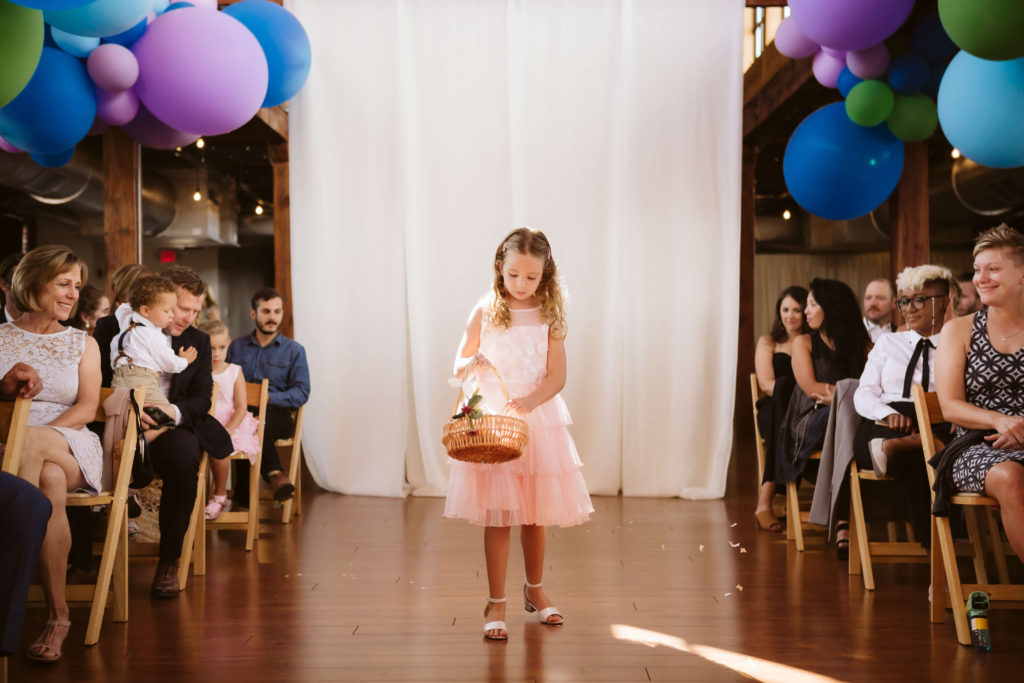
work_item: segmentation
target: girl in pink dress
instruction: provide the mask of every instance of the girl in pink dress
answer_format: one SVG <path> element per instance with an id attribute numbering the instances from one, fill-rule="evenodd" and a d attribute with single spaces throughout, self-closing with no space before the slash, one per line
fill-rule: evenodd
<path id="1" fill-rule="evenodd" d="M 527 421 L 529 439 L 521 458 L 502 464 L 476 464 L 452 460 L 444 516 L 462 518 L 484 527 L 484 546 L 490 593 L 485 610 L 484 636 L 489 639 L 505 640 L 509 636 L 505 622 L 505 583 L 512 525 L 520 526 L 525 568 L 524 604 L 527 612 L 538 612 L 541 624 L 557 626 L 564 622 L 561 614 L 542 589 L 546 525 L 572 526 L 587 521 L 593 509 L 581 471 L 582 465 L 566 426 L 572 421 L 560 393 L 566 378 L 565 338 L 566 330 L 562 295 L 550 246 L 544 233 L 522 227 L 510 233 L 500 244 L 495 255 L 492 291 L 471 314 L 457 354 L 454 373 L 466 384 L 473 383 L 484 399 L 479 406 L 484 412 L 513 414 Z M 495 367 L 511 395 L 507 403 L 489 366 Z"/>
<path id="2" fill-rule="evenodd" d="M 217 388 L 217 399 L 213 414 L 230 434 L 235 451 L 247 454 L 251 463 L 255 462 L 260 445 L 257 438 L 258 421 L 247 409 L 245 380 L 240 366 L 226 362 L 227 349 L 231 342 L 227 326 L 222 321 L 207 321 L 200 326 L 201 330 L 209 335 L 211 342 L 212 376 Z M 229 468 L 229 459 L 210 459 L 209 461 L 214 480 L 214 491 L 205 510 L 206 520 L 216 520 L 227 504 L 226 487 Z"/>

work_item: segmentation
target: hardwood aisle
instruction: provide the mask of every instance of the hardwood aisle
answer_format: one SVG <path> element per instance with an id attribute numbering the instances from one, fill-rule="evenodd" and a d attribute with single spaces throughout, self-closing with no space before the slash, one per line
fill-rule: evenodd
<path id="1" fill-rule="evenodd" d="M 256 552 L 245 554 L 242 532 L 210 534 L 207 576 L 193 579 L 178 600 L 154 602 L 147 597 L 154 561 L 133 559 L 129 624 L 113 624 L 107 615 L 99 645 L 86 649 L 81 643 L 88 612 L 73 609 L 73 631 L 62 662 L 50 667 L 32 665 L 23 657 L 10 658 L 11 681 L 322 681 L 735 681 L 755 679 L 769 681 L 954 681 L 1013 680 L 1018 674 L 1024 643 L 1024 611 L 992 611 L 993 652 L 981 653 L 957 645 L 950 616 L 942 626 L 927 622 L 927 565 L 876 564 L 877 591 L 872 594 L 838 562 L 832 549 L 812 546 L 800 556 L 781 536 L 757 532 L 750 493 L 713 501 L 595 497 L 596 514 L 587 526 L 549 530 L 545 587 L 565 615 L 565 627 L 544 627 L 522 610 L 523 562 L 514 531 L 508 586 L 510 638 L 505 644 L 482 639 L 482 612 L 486 595 L 481 529 L 441 517 L 443 500 L 363 498 L 310 492 L 304 515 L 285 528 L 267 517 Z M 44 610 L 30 607 L 24 642 L 28 643 L 42 626 Z"/>

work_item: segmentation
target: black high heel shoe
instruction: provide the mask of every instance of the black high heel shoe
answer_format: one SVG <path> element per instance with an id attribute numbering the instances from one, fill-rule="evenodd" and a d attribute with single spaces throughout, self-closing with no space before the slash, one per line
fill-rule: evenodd
<path id="1" fill-rule="evenodd" d="M 836 529 L 836 533 L 837 537 L 836 542 L 836 551 L 838 559 L 842 561 L 847 561 L 849 554 L 849 540 L 848 536 L 849 532 L 849 523 L 846 521 L 837 522 Z M 839 538 L 839 533 L 846 531 L 847 535 L 847 538 Z"/>

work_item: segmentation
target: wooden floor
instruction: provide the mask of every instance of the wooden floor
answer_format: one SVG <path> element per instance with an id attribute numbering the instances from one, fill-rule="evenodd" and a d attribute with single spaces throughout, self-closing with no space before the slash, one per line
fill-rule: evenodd
<path id="1" fill-rule="evenodd" d="M 1017 679 L 1024 650 L 1024 610 L 992 611 L 993 652 L 981 653 L 957 645 L 949 612 L 945 625 L 928 623 L 926 565 L 877 565 L 877 591 L 868 594 L 830 549 L 812 547 L 800 555 L 779 536 L 757 532 L 752 514 L 753 486 L 718 501 L 596 497 L 593 521 L 581 527 L 549 530 L 546 589 L 566 615 L 564 628 L 545 627 L 521 610 L 522 560 L 513 546 L 508 585 L 510 639 L 504 644 L 481 639 L 486 586 L 480 529 L 441 517 L 443 500 L 363 498 L 323 493 L 308 495 L 305 515 L 286 528 L 266 518 L 263 537 L 254 553 L 245 554 L 242 532 L 210 534 L 208 576 L 195 578 L 178 600 L 155 602 L 146 597 L 155 561 L 135 558 L 131 567 L 130 623 L 105 623 L 99 645 L 87 649 L 81 644 L 87 612 L 73 609 L 73 633 L 61 662 L 46 668 L 14 656 L 9 663 L 11 681 L 331 681 L 586 680 L 619 681 L 973 681 Z M 29 609 L 25 643 L 41 629 L 43 609 Z"/>

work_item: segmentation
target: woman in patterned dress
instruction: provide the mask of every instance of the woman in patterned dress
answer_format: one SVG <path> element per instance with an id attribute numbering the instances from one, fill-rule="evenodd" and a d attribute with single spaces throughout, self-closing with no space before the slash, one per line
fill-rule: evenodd
<path id="1" fill-rule="evenodd" d="M 1016 555 L 1024 560 L 1024 235 L 1004 224 L 982 233 L 974 248 L 974 285 L 986 310 L 950 321 L 943 330 L 943 339 L 936 356 L 936 388 L 943 415 L 951 423 L 958 425 L 958 434 L 968 429 L 995 431 L 984 442 L 967 448 L 953 463 L 953 482 L 960 491 L 984 493 L 998 500 L 1005 532 Z"/>
<path id="2" fill-rule="evenodd" d="M 19 361 L 36 369 L 44 388 L 33 400 L 18 476 L 39 487 L 53 507 L 39 559 L 40 575 L 50 614 L 43 631 L 28 649 L 27 656 L 37 662 L 56 662 L 61 656 L 63 643 L 71 627 L 65 593 L 65 575 L 71 540 L 65 508 L 66 492 L 76 490 L 99 491 L 103 465 L 102 448 L 98 438 L 84 426 L 93 420 L 99 403 L 100 361 L 98 345 L 85 331 L 61 325 L 73 314 L 88 267 L 66 247 L 48 245 L 33 249 L 23 259 L 13 274 L 12 298 L 22 314 L 16 321 L 0 324 L 0 375 Z"/>

